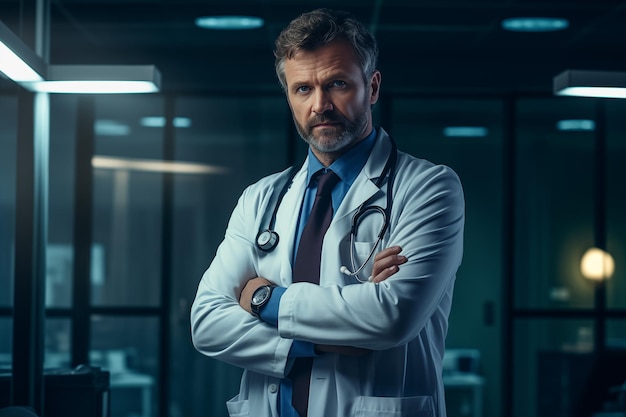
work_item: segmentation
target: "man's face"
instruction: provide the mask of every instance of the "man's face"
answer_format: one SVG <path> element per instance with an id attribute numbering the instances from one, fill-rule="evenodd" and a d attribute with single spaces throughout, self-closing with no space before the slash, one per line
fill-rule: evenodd
<path id="1" fill-rule="evenodd" d="M 311 146 L 314 153 L 322 163 L 332 162 L 348 148 L 364 138 L 372 130 L 372 121 L 371 106 L 377 101 L 381 74 L 375 71 L 368 83 L 364 83 L 362 71 L 350 44 L 344 40 L 337 40 L 313 51 L 300 51 L 291 59 L 285 61 L 285 75 L 287 87 L 287 96 L 297 130 L 304 140 Z"/>

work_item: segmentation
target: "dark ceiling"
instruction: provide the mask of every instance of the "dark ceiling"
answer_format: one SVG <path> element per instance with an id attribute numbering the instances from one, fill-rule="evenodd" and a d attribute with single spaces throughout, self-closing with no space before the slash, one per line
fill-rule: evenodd
<path id="1" fill-rule="evenodd" d="M 383 75 L 383 91 L 430 93 L 502 93 L 551 92 L 552 77 L 566 69 L 626 70 L 626 1 L 591 0 L 349 0 L 319 1 L 253 0 L 137 0 L 131 1 L 95 0 L 55 0 L 50 2 L 50 62 L 54 64 L 155 64 L 162 73 L 164 91 L 204 92 L 225 91 L 249 92 L 279 90 L 273 70 L 272 44 L 277 34 L 292 18 L 305 11 L 320 7 L 342 8 L 350 11 L 365 22 L 377 36 L 381 52 L 379 66 Z M 194 18 L 206 15 L 252 15 L 262 17 L 266 23 L 263 28 L 243 31 L 211 31 L 194 26 Z M 564 31 L 541 33 L 505 32 L 501 27 L 502 19 L 518 16 L 561 17 L 569 20 L 570 26 Z M 24 1 L 0 0 L 0 20 L 16 31 L 20 28 L 20 15 L 25 17 Z"/>

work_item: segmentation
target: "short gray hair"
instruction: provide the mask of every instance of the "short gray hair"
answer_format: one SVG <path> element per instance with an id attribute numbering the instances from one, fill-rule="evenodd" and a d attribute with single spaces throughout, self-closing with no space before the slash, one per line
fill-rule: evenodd
<path id="1" fill-rule="evenodd" d="M 275 70 L 282 87 L 286 92 L 285 61 L 292 58 L 298 52 L 302 50 L 312 51 L 324 46 L 337 39 L 345 39 L 351 44 L 360 64 L 365 82 L 367 83 L 369 78 L 377 70 L 378 48 L 376 40 L 363 24 L 348 12 L 322 8 L 301 15 L 292 21 L 280 34 L 276 40 L 274 53 L 275 57 Z"/>

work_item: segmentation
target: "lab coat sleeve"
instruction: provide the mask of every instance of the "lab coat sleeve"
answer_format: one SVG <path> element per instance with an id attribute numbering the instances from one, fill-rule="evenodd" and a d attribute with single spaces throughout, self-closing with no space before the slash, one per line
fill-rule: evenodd
<path id="1" fill-rule="evenodd" d="M 320 344 L 343 345 L 379 350 L 393 348 L 415 339 L 425 326 L 437 325 L 447 328 L 447 319 L 455 276 L 462 257 L 464 218 L 464 202 L 461 184 L 456 174 L 449 167 L 433 165 L 423 169 L 414 162 L 405 163 L 398 169 L 389 238 L 384 247 L 399 245 L 408 260 L 396 274 L 379 284 L 366 283 L 342 286 L 335 285 L 319 286 L 304 283 L 290 286 L 283 295 L 279 311 L 279 329 L 281 336 Z M 335 273 L 337 265 L 326 266 L 323 273 Z"/>
<path id="2" fill-rule="evenodd" d="M 263 204 L 262 199 L 270 193 L 248 188 L 241 196 L 231 216 L 224 239 L 218 249 L 214 259 L 200 281 L 191 311 L 191 330 L 193 344 L 198 351 L 206 355 L 248 370 L 272 376 L 283 377 L 288 353 L 291 346 L 291 340 L 280 338 L 276 328 L 259 320 L 248 313 L 239 305 L 238 298 L 243 287 L 248 280 L 257 276 L 256 248 L 249 231 L 258 229 L 257 219 L 260 208 Z"/>

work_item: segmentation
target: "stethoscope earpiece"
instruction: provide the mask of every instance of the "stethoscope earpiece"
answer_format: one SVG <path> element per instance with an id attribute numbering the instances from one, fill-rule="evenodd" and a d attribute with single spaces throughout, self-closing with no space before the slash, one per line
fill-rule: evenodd
<path id="1" fill-rule="evenodd" d="M 256 239 L 256 243 L 259 249 L 263 251 L 269 251 L 273 250 L 276 246 L 278 242 L 279 238 L 278 234 L 272 230 L 266 229 L 259 232 Z"/>
<path id="2" fill-rule="evenodd" d="M 354 275 L 353 274 L 347 267 L 342 265 L 340 268 L 340 272 L 346 275 L 350 276 Z"/>

